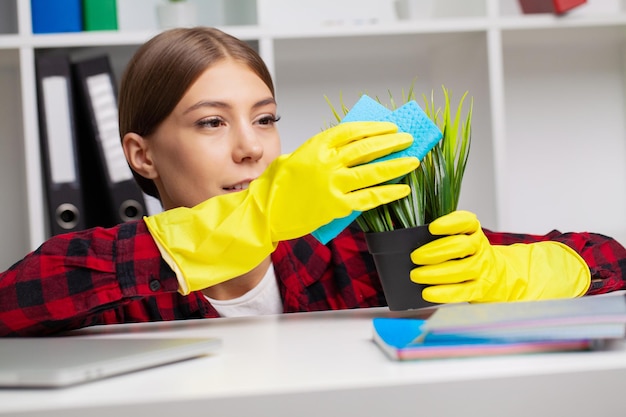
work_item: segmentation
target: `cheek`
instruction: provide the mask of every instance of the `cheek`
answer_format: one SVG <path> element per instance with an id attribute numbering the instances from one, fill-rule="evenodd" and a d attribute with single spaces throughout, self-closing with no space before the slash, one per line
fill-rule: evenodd
<path id="1" fill-rule="evenodd" d="M 178 171 L 178 175 L 185 178 L 188 183 L 205 190 L 213 186 L 217 179 L 219 179 L 225 170 L 228 163 L 231 159 L 228 153 L 215 146 L 204 147 L 200 146 L 190 150 L 180 157 L 177 165 L 170 167 Z"/>
<path id="2" fill-rule="evenodd" d="M 280 139 L 277 134 L 276 137 L 267 143 L 264 150 L 264 155 L 266 159 L 270 162 L 277 158 L 281 153 L 281 143 Z"/>
<path id="3" fill-rule="evenodd" d="M 199 172 L 221 162 L 227 153 L 224 149 L 208 141 L 196 140 L 189 138 L 178 142 L 168 144 L 160 149 L 159 153 L 161 165 L 169 170 L 179 171 L 180 173 L 187 172 Z"/>
<path id="4" fill-rule="evenodd" d="M 207 178 L 213 178 L 220 169 L 219 165 L 224 158 L 218 154 L 214 154 L 215 149 L 205 149 L 200 143 L 196 143 L 192 146 L 185 146 L 181 143 L 177 143 L 155 149 L 155 166 L 164 185 L 172 196 L 176 195 L 184 200 L 188 200 L 189 195 L 198 195 L 204 198 L 208 187 Z M 184 201 L 187 206 L 189 201 Z"/>
<path id="5" fill-rule="evenodd" d="M 222 193 L 219 185 L 219 181 L 224 170 L 220 163 L 215 160 L 210 160 L 197 154 L 194 157 L 181 160 L 179 165 L 175 165 L 173 160 L 167 175 L 162 176 L 163 185 L 176 205 L 180 205 L 190 207 L 194 206 L 209 198 L 213 197 Z"/>
<path id="6" fill-rule="evenodd" d="M 168 178 L 177 180 L 178 182 L 180 177 L 189 176 L 197 164 L 193 158 L 195 157 L 191 154 L 192 159 L 190 159 L 190 154 L 180 147 L 172 147 L 168 149 L 162 149 L 156 164 L 159 171 L 160 175 L 166 182 Z"/>

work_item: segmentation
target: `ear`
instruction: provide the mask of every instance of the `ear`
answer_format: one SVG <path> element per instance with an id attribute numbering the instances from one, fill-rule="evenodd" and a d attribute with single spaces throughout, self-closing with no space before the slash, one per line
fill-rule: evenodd
<path id="1" fill-rule="evenodd" d="M 153 179 L 158 176 L 153 160 L 152 160 L 148 141 L 144 137 L 132 132 L 125 135 L 122 140 L 122 145 L 125 156 L 131 168 L 145 178 Z"/>

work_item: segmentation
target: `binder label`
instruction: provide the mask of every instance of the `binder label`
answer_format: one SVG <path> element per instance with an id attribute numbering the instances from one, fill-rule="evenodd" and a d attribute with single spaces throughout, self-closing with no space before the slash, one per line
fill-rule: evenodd
<path id="1" fill-rule="evenodd" d="M 117 106 L 111 78 L 109 74 L 103 73 L 87 77 L 87 85 L 88 91 L 94 110 L 99 137 L 104 154 L 107 168 L 107 172 L 112 183 L 116 184 L 128 180 L 132 180 L 132 173 L 127 163 L 120 143 Z"/>
<path id="2" fill-rule="evenodd" d="M 45 115 L 45 120 L 48 137 L 49 158 L 52 181 L 53 184 L 67 183 L 75 183 L 77 180 L 77 176 L 74 158 L 75 154 L 73 146 L 72 122 L 69 103 L 67 78 L 60 76 L 52 76 L 43 78 L 42 82 L 44 106 L 46 110 Z"/>

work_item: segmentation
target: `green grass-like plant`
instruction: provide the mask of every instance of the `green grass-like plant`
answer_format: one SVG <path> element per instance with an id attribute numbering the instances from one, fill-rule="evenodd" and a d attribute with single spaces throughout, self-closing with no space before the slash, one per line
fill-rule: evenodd
<path id="1" fill-rule="evenodd" d="M 464 92 L 454 112 L 451 107 L 451 93 L 442 85 L 444 101 L 443 109 L 436 105 L 433 91 L 429 97 L 423 95 L 424 105 L 423 109 L 428 116 L 441 130 L 443 137 L 424 158 L 418 168 L 402 178 L 399 182 L 410 185 L 411 192 L 407 197 L 362 213 L 356 221 L 365 233 L 380 232 L 425 225 L 440 217 L 457 209 L 463 178 L 468 160 L 471 142 L 471 125 L 473 106 L 473 98 L 469 103 L 469 109 L 463 118 L 463 108 L 468 92 Z M 349 110 L 340 94 L 340 112 L 335 108 L 329 99 L 325 97 L 338 124 Z M 375 100 L 394 111 L 398 107 L 390 91 L 389 93 L 389 104 L 385 104 L 377 96 Z M 402 104 L 415 99 L 414 89 L 412 85 L 407 94 L 402 90 Z"/>

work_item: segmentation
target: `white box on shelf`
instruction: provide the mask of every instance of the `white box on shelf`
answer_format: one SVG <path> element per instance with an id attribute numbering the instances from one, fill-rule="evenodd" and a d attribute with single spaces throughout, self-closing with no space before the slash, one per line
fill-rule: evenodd
<path id="1" fill-rule="evenodd" d="M 435 0 L 396 0 L 395 5 L 396 13 L 399 20 L 412 20 L 427 19 L 433 17 L 434 5 Z"/>
<path id="2" fill-rule="evenodd" d="M 288 0 L 265 0 L 265 9 L 261 9 L 261 25 L 273 27 L 288 27 L 317 26 L 325 27 L 355 25 L 367 25 L 392 22 L 396 20 L 393 4 L 393 0 L 302 0 L 298 1 Z"/>
<path id="3" fill-rule="evenodd" d="M 158 29 L 158 23 L 156 10 L 156 6 L 161 0 L 117 0 L 118 31 L 131 31 L 154 30 Z"/>
<path id="4" fill-rule="evenodd" d="M 157 11 L 159 7 L 167 4 L 169 0 L 117 0 L 118 28 L 121 31 L 158 30 L 164 27 L 170 27 L 178 24 L 170 23 L 160 24 Z M 192 22 L 178 25 L 183 26 L 201 25 L 204 26 L 220 26 L 225 24 L 225 0 L 187 0 L 190 6 L 195 8 L 194 19 Z M 181 6 L 177 3 L 172 3 L 173 6 Z M 173 14 L 168 17 L 175 17 Z"/>
<path id="5" fill-rule="evenodd" d="M 224 0 L 224 21 L 225 25 L 257 25 L 257 4 L 256 0 Z"/>
<path id="6" fill-rule="evenodd" d="M 449 18 L 466 17 L 485 17 L 487 8 L 486 8 L 487 0 L 435 0 L 434 3 L 435 7 L 433 13 L 435 17 Z"/>
<path id="7" fill-rule="evenodd" d="M 434 18 L 477 17 L 486 15 L 486 5 L 485 0 L 395 0 L 395 9 L 399 20 L 416 20 Z"/>
<path id="8" fill-rule="evenodd" d="M 225 2 L 233 0 L 186 0 L 191 3 L 194 3 L 197 14 L 197 24 L 203 26 L 222 26 L 226 24 Z"/>
<path id="9" fill-rule="evenodd" d="M 182 2 L 168 2 L 157 4 L 157 14 L 160 29 L 168 29 L 180 27 L 192 27 L 197 26 L 197 19 L 198 13 L 195 3 L 186 1 Z"/>

